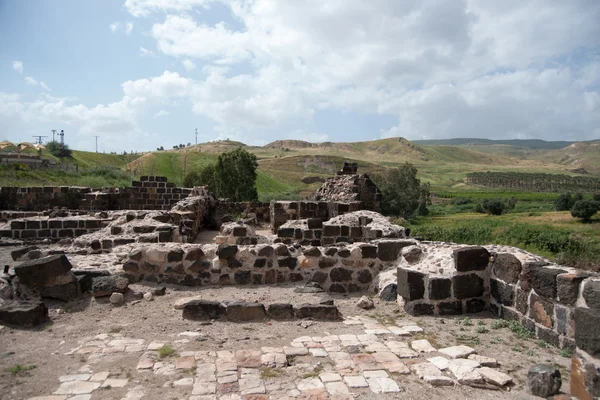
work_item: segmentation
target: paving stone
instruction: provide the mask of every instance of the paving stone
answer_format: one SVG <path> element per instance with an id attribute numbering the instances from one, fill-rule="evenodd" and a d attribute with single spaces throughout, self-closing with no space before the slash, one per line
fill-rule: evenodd
<path id="1" fill-rule="evenodd" d="M 260 370 L 256 368 L 241 368 L 240 371 L 240 376 L 243 378 L 253 376 L 258 377 L 260 374 Z"/>
<path id="2" fill-rule="evenodd" d="M 192 394 L 197 395 L 208 395 L 216 393 L 216 383 L 210 382 L 196 382 L 193 387 Z"/>
<path id="3" fill-rule="evenodd" d="M 216 370 L 216 365 L 212 363 L 200 363 L 196 365 L 196 382 L 216 382 L 216 378 L 215 374 Z"/>
<path id="4" fill-rule="evenodd" d="M 272 368 L 285 366 L 287 363 L 286 355 L 282 353 L 268 353 L 261 356 L 261 364 L 264 366 L 270 367 Z"/>
<path id="5" fill-rule="evenodd" d="M 94 374 L 90 377 L 89 381 L 96 382 L 101 382 L 107 379 L 110 373 L 108 372 L 110 371 L 103 371 Z"/>
<path id="6" fill-rule="evenodd" d="M 261 354 L 259 350 L 237 350 L 236 353 L 236 359 L 238 367 L 255 368 L 260 368 L 262 364 L 261 361 Z"/>
<path id="7" fill-rule="evenodd" d="M 319 377 L 323 383 L 327 383 L 332 382 L 341 381 L 342 379 L 341 375 L 337 373 L 328 372 L 324 372 L 319 375 Z"/>
<path id="8" fill-rule="evenodd" d="M 74 395 L 81 394 L 88 394 L 95 390 L 99 388 L 101 384 L 97 382 L 75 381 L 71 381 L 62 383 L 58 389 L 53 394 L 70 394 Z"/>
<path id="9" fill-rule="evenodd" d="M 30 400 L 66 400 L 67 398 L 67 396 L 61 396 L 57 395 L 55 396 L 52 395 L 48 396 L 38 396 L 27 399 Z"/>
<path id="10" fill-rule="evenodd" d="M 420 333 L 424 331 L 421 327 L 414 325 L 409 325 L 407 326 L 402 326 L 401 328 L 409 332 L 414 333 Z"/>
<path id="11" fill-rule="evenodd" d="M 457 379 L 460 384 L 466 385 L 479 383 L 483 383 L 483 378 L 475 369 L 481 365 L 477 362 L 472 360 L 464 359 L 454 359 L 449 361 L 448 368 Z"/>
<path id="12" fill-rule="evenodd" d="M 506 374 L 494 369 L 487 367 L 482 367 L 477 369 L 477 372 L 480 373 L 484 380 L 489 383 L 493 384 L 497 386 L 503 386 L 511 382 L 512 382 L 512 378 Z"/>
<path id="13" fill-rule="evenodd" d="M 454 346 L 440 349 L 437 351 L 448 356 L 453 359 L 458 358 L 465 358 L 474 353 L 475 353 L 475 349 L 464 345 L 457 345 L 459 346 Z"/>
<path id="14" fill-rule="evenodd" d="M 221 375 L 217 376 L 217 382 L 220 384 L 226 384 L 236 382 L 238 381 L 237 371 L 225 371 L 221 374 L 227 374 L 225 375 Z"/>
<path id="15" fill-rule="evenodd" d="M 104 381 L 104 383 L 100 386 L 104 388 L 110 387 L 115 388 L 119 388 L 123 387 L 127 385 L 129 381 L 128 379 L 123 379 L 109 378 Z"/>
<path id="16" fill-rule="evenodd" d="M 91 374 L 77 374 L 75 375 L 70 375 L 60 376 L 59 379 L 60 382 L 81 381 L 85 381 L 91 378 Z"/>
<path id="17" fill-rule="evenodd" d="M 377 393 L 388 393 L 399 392 L 401 391 L 399 387 L 395 381 L 389 378 L 379 377 L 374 378 L 368 378 L 367 381 L 370 388 L 372 392 Z"/>
<path id="18" fill-rule="evenodd" d="M 395 335 L 400 336 L 410 336 L 411 334 L 411 332 L 403 328 L 395 326 L 388 326 L 390 327 L 386 327 L 389 331 Z"/>
<path id="19" fill-rule="evenodd" d="M 177 369 L 190 369 L 196 366 L 196 360 L 194 356 L 183 356 L 185 357 L 180 357 L 176 360 L 175 367 Z"/>
<path id="20" fill-rule="evenodd" d="M 410 370 L 422 380 L 425 376 L 443 376 L 443 372 L 433 364 L 429 362 L 421 362 L 423 363 L 418 363 L 410 365 Z"/>
<path id="21" fill-rule="evenodd" d="M 381 369 L 380 365 L 376 362 L 373 356 L 369 354 L 360 353 L 358 354 L 353 354 L 351 357 L 354 362 L 361 371 L 374 370 Z"/>
<path id="22" fill-rule="evenodd" d="M 240 389 L 239 384 L 236 380 L 236 382 L 222 383 L 217 385 L 217 394 L 220 396 L 224 394 L 235 393 L 239 393 Z"/>
<path id="23" fill-rule="evenodd" d="M 427 362 L 428 361 L 442 371 L 447 369 L 448 368 L 449 360 L 443 357 L 437 356 L 438 357 L 427 358 Z"/>
<path id="24" fill-rule="evenodd" d="M 290 356 L 300 356 L 307 355 L 309 351 L 304 347 L 287 347 L 287 346 L 283 348 L 284 350 L 285 355 Z"/>
<path id="25" fill-rule="evenodd" d="M 313 357 L 327 357 L 328 355 L 328 354 L 324 349 L 320 348 L 310 348 L 309 351 Z"/>
<path id="26" fill-rule="evenodd" d="M 174 386 L 192 386 L 194 383 L 194 378 L 190 377 L 186 377 L 178 380 L 174 382 L 173 383 Z"/>
<path id="27" fill-rule="evenodd" d="M 239 387 L 242 395 L 251 394 L 263 394 L 266 392 L 265 388 L 264 383 L 259 377 L 253 376 L 247 376 L 239 379 Z"/>
<path id="28" fill-rule="evenodd" d="M 498 366 L 497 360 L 493 358 L 488 357 L 475 354 L 470 354 L 467 358 L 474 361 L 478 362 L 481 366 L 486 367 L 491 367 L 493 368 Z"/>
<path id="29" fill-rule="evenodd" d="M 139 385 L 134 388 L 129 390 L 125 396 L 122 400 L 142 400 L 145 396 L 144 386 Z"/>
<path id="30" fill-rule="evenodd" d="M 367 378 L 384 377 L 388 377 L 388 375 L 386 371 L 382 370 L 376 370 L 372 371 L 365 371 L 363 374 L 364 377 Z"/>
<path id="31" fill-rule="evenodd" d="M 339 381 L 335 382 L 330 382 L 325 385 L 327 391 L 330 395 L 331 396 L 342 396 L 349 395 L 350 393 L 347 386 L 343 382 Z"/>
<path id="32" fill-rule="evenodd" d="M 360 388 L 367 387 L 369 386 L 365 378 L 361 375 L 358 375 L 354 376 L 344 376 L 344 380 L 346 383 L 350 388 Z"/>
<path id="33" fill-rule="evenodd" d="M 215 395 L 200 395 L 198 396 L 192 396 L 188 399 L 191 400 L 217 400 L 217 396 Z M 237 400 L 241 399 L 241 396 L 237 398 L 233 398 L 232 396 L 231 400 Z M 223 399 L 226 397 L 222 397 Z"/>
<path id="34" fill-rule="evenodd" d="M 316 389 L 323 388 L 324 386 L 322 382 L 317 378 L 307 378 L 305 379 L 301 379 L 297 384 L 297 388 L 302 392 L 312 389 Z"/>
<path id="35" fill-rule="evenodd" d="M 301 400 L 325 400 L 329 398 L 328 394 L 324 387 L 320 389 L 311 389 L 301 393 L 295 397 L 298 399 Z M 293 393 L 292 391 L 289 392 Z"/>
<path id="36" fill-rule="evenodd" d="M 416 351 L 420 353 L 435 352 L 436 350 L 430 343 L 428 340 L 424 339 L 419 339 L 421 340 L 416 340 L 411 342 L 411 347 Z"/>
<path id="37" fill-rule="evenodd" d="M 454 385 L 454 381 L 450 378 L 445 376 L 435 376 L 427 375 L 422 378 L 424 382 L 431 384 L 433 386 L 452 386 Z"/>

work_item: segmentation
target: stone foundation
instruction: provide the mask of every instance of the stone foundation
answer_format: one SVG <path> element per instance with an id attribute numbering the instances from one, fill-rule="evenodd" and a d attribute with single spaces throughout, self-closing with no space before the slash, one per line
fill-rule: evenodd
<path id="1" fill-rule="evenodd" d="M 50 238 L 52 239 L 71 238 L 80 236 L 100 230 L 110 222 L 110 220 L 92 217 L 62 218 L 58 218 L 38 217 L 40 218 L 18 219 L 14 219 L 10 221 L 5 229 L 0 230 L 0 237 L 29 240 Z"/>

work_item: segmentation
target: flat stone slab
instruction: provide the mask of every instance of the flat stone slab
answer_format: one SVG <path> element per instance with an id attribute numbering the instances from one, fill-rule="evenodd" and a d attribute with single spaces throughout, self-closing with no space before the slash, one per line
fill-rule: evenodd
<path id="1" fill-rule="evenodd" d="M 464 345 L 457 345 L 459 346 L 454 346 L 440 349 L 437 351 L 448 356 L 453 359 L 460 358 L 465 358 L 470 355 L 475 353 L 475 349 Z"/>
<path id="2" fill-rule="evenodd" d="M 370 389 L 373 393 L 392 393 L 401 391 L 399 387 L 395 381 L 389 378 L 379 377 L 369 378 L 367 380 Z"/>
<path id="3" fill-rule="evenodd" d="M 421 340 L 416 340 L 411 342 L 411 347 L 416 351 L 420 353 L 435 352 L 436 350 L 430 343 L 428 340 L 424 339 L 419 339 Z"/>
<path id="4" fill-rule="evenodd" d="M 482 367 L 476 370 L 479 372 L 485 381 L 494 385 L 499 386 L 503 386 L 511 382 L 512 382 L 512 378 L 506 374 L 494 369 L 487 367 Z"/>
<path id="5" fill-rule="evenodd" d="M 431 384 L 433 386 L 452 386 L 454 385 L 454 381 L 450 378 L 445 376 L 435 376 L 427 375 L 422 378 L 424 382 Z"/>
<path id="6" fill-rule="evenodd" d="M 63 382 L 60 386 L 53 394 L 65 394 L 69 395 L 88 394 L 99 388 L 102 384 L 99 382 L 73 381 Z"/>
<path id="7" fill-rule="evenodd" d="M 346 383 L 350 388 L 362 388 L 367 387 L 369 386 L 366 380 L 363 376 L 359 375 L 355 375 L 357 376 L 344 376 L 344 380 Z"/>
<path id="8" fill-rule="evenodd" d="M 438 368 L 439 370 L 443 371 L 447 369 L 448 369 L 449 360 L 443 357 L 438 356 L 436 357 L 428 358 L 427 361 L 428 361 Z"/>
<path id="9" fill-rule="evenodd" d="M 410 366 L 411 371 L 421 379 L 422 379 L 426 376 L 443 376 L 443 372 L 433 364 L 429 362 L 420 363 L 414 364 Z"/>
<path id="10" fill-rule="evenodd" d="M 467 358 L 474 361 L 478 362 L 481 366 L 494 368 L 498 366 L 497 360 L 493 358 L 483 356 L 475 354 L 470 354 Z"/>
<path id="11" fill-rule="evenodd" d="M 297 384 L 297 387 L 301 392 L 313 389 L 317 389 L 324 388 L 324 386 L 322 382 L 317 378 L 306 378 L 308 379 L 304 379 L 300 380 Z"/>
<path id="12" fill-rule="evenodd" d="M 475 361 L 466 359 L 454 359 L 450 360 L 448 368 L 456 378 L 460 384 L 466 385 L 473 384 L 483 383 L 483 379 L 481 375 L 476 371 L 476 368 L 481 367 L 479 363 Z"/>
<path id="13" fill-rule="evenodd" d="M 341 375 L 337 373 L 326 372 L 319 374 L 319 377 L 323 383 L 327 383 L 332 382 L 341 381 L 342 379 Z"/>

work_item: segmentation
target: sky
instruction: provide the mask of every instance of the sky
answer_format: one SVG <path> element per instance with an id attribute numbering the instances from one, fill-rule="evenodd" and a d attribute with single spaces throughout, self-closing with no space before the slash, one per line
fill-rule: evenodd
<path id="1" fill-rule="evenodd" d="M 65 141 L 71 148 L 94 151 L 97 138 L 99 151 L 147 151 L 195 142 L 195 128 L 199 143 L 228 138 L 259 146 L 281 138 L 314 141 L 361 141 L 400 136 L 411 140 L 468 137 L 497 139 L 600 140 L 600 1 L 596 0 L 89 0 L 0 0 L 0 140 L 19 142 L 35 140 L 34 135 L 52 136 L 51 129 L 65 130 Z"/>

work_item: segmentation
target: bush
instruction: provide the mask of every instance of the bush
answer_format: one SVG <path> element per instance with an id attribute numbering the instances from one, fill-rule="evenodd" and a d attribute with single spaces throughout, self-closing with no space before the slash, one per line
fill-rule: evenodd
<path id="1" fill-rule="evenodd" d="M 569 210 L 573 207 L 574 203 L 574 200 L 571 194 L 572 193 L 564 193 L 559 195 L 556 199 L 554 204 L 555 206 L 556 211 L 565 211 Z"/>
<path id="2" fill-rule="evenodd" d="M 575 218 L 581 218 L 584 222 L 588 222 L 591 218 L 600 208 L 600 203 L 596 201 L 590 200 L 578 200 L 573 206 L 571 210 L 571 215 Z"/>
<path id="3" fill-rule="evenodd" d="M 596 201 L 600 201 L 600 193 L 594 193 L 592 196 L 593 200 Z"/>
<path id="4" fill-rule="evenodd" d="M 46 149 L 54 156 L 60 158 L 71 157 L 72 153 L 67 144 L 63 145 L 62 144 L 56 141 L 51 141 L 46 144 Z"/>
<path id="5" fill-rule="evenodd" d="M 491 215 L 500 215 L 504 212 L 507 207 L 507 205 L 500 200 L 498 199 L 487 200 L 487 199 L 482 202 L 482 209 L 486 212 Z"/>
<path id="6" fill-rule="evenodd" d="M 455 205 L 461 205 L 472 204 L 473 202 L 474 201 L 470 198 L 459 197 L 452 199 L 452 204 Z"/>
<path id="7" fill-rule="evenodd" d="M 392 168 L 384 175 L 373 177 L 376 183 L 381 190 L 383 199 L 382 204 L 382 210 L 385 215 L 400 216 L 406 218 L 417 212 L 421 215 L 428 213 L 427 206 L 430 202 L 429 184 L 421 184 L 420 180 L 416 177 L 417 173 L 417 169 L 411 164 L 407 162 L 401 168 Z"/>

